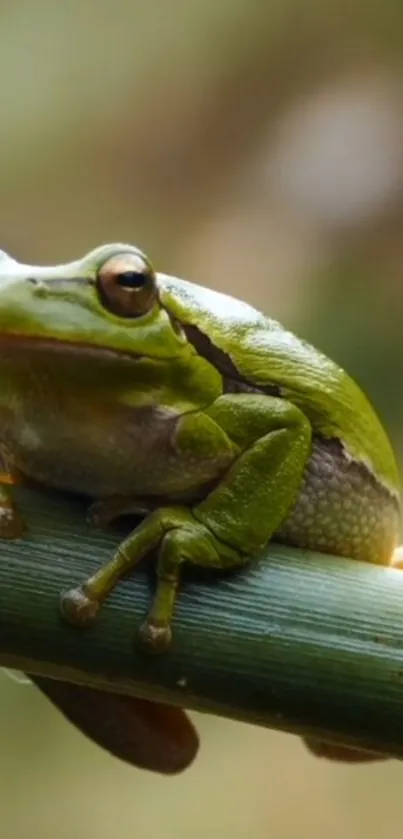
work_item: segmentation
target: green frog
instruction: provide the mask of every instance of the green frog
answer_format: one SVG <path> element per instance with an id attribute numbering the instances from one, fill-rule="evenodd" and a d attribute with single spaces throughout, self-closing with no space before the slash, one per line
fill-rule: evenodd
<path id="1" fill-rule="evenodd" d="M 133 245 L 111 244 L 97 248 L 79 260 L 54 267 L 24 266 L 2 251 L 0 261 L 0 452 L 8 466 L 8 481 L 29 479 L 54 489 L 79 493 L 90 498 L 89 516 L 94 525 L 105 526 L 119 516 L 138 512 L 144 517 L 107 562 L 79 586 L 61 594 L 60 607 L 65 620 L 84 628 L 94 621 L 101 605 L 122 576 L 153 550 L 158 550 L 155 593 L 138 635 L 143 646 L 152 654 L 167 651 L 172 639 L 171 623 L 182 567 L 186 563 L 218 570 L 242 567 L 271 540 L 287 544 L 379 564 L 389 564 L 398 541 L 400 520 L 399 476 L 392 448 L 380 421 L 363 392 L 339 366 L 276 322 L 240 300 L 156 271 L 147 257 Z M 6 481 L 0 488 L 0 537 L 17 538 L 24 528 Z"/>

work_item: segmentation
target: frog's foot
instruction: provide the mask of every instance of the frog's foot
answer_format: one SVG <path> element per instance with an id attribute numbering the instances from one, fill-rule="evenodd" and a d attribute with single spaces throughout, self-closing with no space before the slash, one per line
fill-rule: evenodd
<path id="1" fill-rule="evenodd" d="M 368 751 L 353 747 L 349 747 L 337 744 L 333 744 L 310 738 L 302 738 L 305 745 L 311 753 L 320 758 L 325 758 L 334 762 L 357 763 L 380 761 L 389 759 L 389 755 Z"/>
<path id="2" fill-rule="evenodd" d="M 142 647 L 150 653 L 160 653 L 164 652 L 170 647 L 172 639 L 172 631 L 169 616 L 168 621 L 162 622 L 159 626 L 155 621 L 153 622 L 149 619 L 145 620 L 141 626 L 139 632 L 139 640 Z"/>
<path id="3" fill-rule="evenodd" d="M 74 588 L 61 596 L 61 612 L 69 622 L 81 627 L 87 626 L 92 623 L 101 604 L 113 589 L 121 577 L 152 550 L 159 546 L 156 592 L 147 617 L 140 630 L 140 641 L 149 652 L 161 652 L 167 649 L 171 642 L 171 622 L 182 562 L 187 562 L 200 566 L 221 568 L 238 566 L 247 562 L 247 557 L 218 541 L 206 526 L 197 520 L 188 508 L 173 507 L 159 509 L 148 516 L 117 549 L 112 559 L 90 577 L 79 588 Z"/>
<path id="4" fill-rule="evenodd" d="M 114 496 L 108 498 L 95 501 L 89 508 L 87 514 L 87 520 L 90 524 L 101 528 L 105 528 L 117 518 L 130 515 L 142 517 L 150 513 L 161 505 L 156 501 L 149 499 L 132 499 L 122 496 Z"/>
<path id="5" fill-rule="evenodd" d="M 9 539 L 15 539 L 20 537 L 24 531 L 24 522 L 18 510 L 15 506 L 7 490 L 4 486 L 0 486 L 0 538 Z"/>
<path id="6" fill-rule="evenodd" d="M 71 589 L 61 595 L 60 602 L 60 607 L 62 615 L 68 623 L 84 628 L 91 625 L 94 621 L 99 610 L 100 602 L 88 596 L 85 589 L 85 584 Z"/>

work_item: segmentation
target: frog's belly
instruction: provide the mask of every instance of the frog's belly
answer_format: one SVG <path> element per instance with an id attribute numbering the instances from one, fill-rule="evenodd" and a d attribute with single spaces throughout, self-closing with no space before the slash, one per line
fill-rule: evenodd
<path id="1" fill-rule="evenodd" d="M 1 437 L 8 462 L 24 475 L 47 486 L 99 498 L 117 495 L 136 497 L 152 496 L 192 498 L 198 495 L 198 490 L 216 480 L 233 459 L 233 453 L 228 450 L 205 458 L 194 457 L 190 451 L 182 452 L 176 444 L 176 431 L 180 419 L 176 414 L 156 408 L 126 410 L 117 416 L 104 410 L 94 419 L 94 413 L 69 414 L 68 419 L 55 412 L 51 415 L 37 407 L 37 411 L 23 410 L 19 407 L 11 422 L 2 422 Z"/>
<path id="2" fill-rule="evenodd" d="M 6 421 L 0 410 L 1 441 L 16 468 L 29 477 L 55 488 L 85 494 L 94 499 L 117 495 L 141 498 L 145 496 L 192 499 L 202 495 L 228 468 L 234 458 L 234 451 L 229 448 L 219 454 L 215 451 L 210 457 L 181 452 L 174 442 L 179 416 L 157 408 L 128 410 L 119 414 L 102 410 L 94 416 L 94 412 L 54 411 L 51 415 L 38 404 L 34 410 L 20 408 Z M 399 509 L 397 499 L 377 482 L 366 467 L 348 459 L 338 441 L 327 441 L 316 439 L 298 497 L 284 523 L 278 527 L 274 537 L 277 541 L 323 552 L 370 561 L 387 562 L 396 544 L 399 530 Z"/>
<path id="3" fill-rule="evenodd" d="M 314 441 L 311 458 L 307 466 L 298 498 L 286 520 L 274 537 L 277 541 L 321 552 L 379 563 L 388 563 L 397 543 L 399 532 L 399 500 L 379 483 L 365 466 L 349 459 L 338 441 L 318 439 Z"/>

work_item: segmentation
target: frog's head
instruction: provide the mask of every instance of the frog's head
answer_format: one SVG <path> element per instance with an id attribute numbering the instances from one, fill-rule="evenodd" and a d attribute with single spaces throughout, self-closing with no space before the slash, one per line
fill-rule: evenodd
<path id="1" fill-rule="evenodd" d="M 80 347 L 82 351 L 89 350 L 109 351 L 134 357 L 139 356 L 164 360 L 178 357 L 186 344 L 186 339 L 175 321 L 162 306 L 160 300 L 157 275 L 147 257 L 135 247 L 122 244 L 112 244 L 97 248 L 78 261 L 54 267 L 37 267 L 20 264 L 0 250 L 0 342 L 25 339 L 34 342 Z"/>

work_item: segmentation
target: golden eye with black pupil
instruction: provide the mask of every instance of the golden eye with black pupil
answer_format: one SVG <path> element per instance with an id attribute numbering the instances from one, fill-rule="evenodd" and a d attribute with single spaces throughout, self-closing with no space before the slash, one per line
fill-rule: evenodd
<path id="1" fill-rule="evenodd" d="M 129 253 L 122 253 L 109 259 L 99 268 L 96 280 L 96 284 L 99 296 L 104 306 L 112 313 L 118 316 L 128 318 L 134 318 L 144 315 L 151 310 L 158 296 L 155 274 L 150 264 L 141 254 Z"/>

